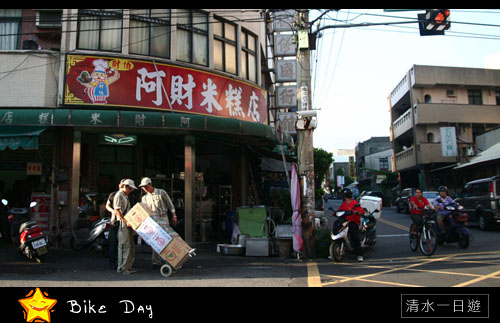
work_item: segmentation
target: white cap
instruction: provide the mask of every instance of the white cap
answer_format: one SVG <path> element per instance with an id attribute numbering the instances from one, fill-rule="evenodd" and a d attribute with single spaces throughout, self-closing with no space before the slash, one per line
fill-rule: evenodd
<path id="1" fill-rule="evenodd" d="M 146 177 L 142 178 L 141 182 L 139 186 L 139 187 L 146 186 L 151 183 L 152 183 L 152 181 L 149 177 Z"/>
<path id="2" fill-rule="evenodd" d="M 120 184 L 125 185 L 127 185 L 133 188 L 133 189 L 137 189 L 137 187 L 135 185 L 134 181 L 130 179 L 126 179 Z"/>

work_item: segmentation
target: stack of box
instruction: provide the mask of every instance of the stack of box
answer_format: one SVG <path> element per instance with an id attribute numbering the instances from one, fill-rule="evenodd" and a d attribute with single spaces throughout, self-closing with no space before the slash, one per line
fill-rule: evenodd
<path id="1" fill-rule="evenodd" d="M 153 215 L 153 211 L 144 203 L 138 203 L 125 215 L 125 219 L 144 241 L 150 245 L 152 249 L 156 251 L 161 257 L 171 265 L 174 270 L 182 265 L 193 250 L 176 232 L 158 217 Z"/>

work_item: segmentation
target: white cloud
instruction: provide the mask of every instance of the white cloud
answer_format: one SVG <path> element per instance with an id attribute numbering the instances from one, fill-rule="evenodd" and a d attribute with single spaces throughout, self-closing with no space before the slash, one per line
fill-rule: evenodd
<path id="1" fill-rule="evenodd" d="M 485 57 L 484 60 L 484 68 L 491 69 L 500 69 L 500 51 L 495 53 L 494 53 Z"/>

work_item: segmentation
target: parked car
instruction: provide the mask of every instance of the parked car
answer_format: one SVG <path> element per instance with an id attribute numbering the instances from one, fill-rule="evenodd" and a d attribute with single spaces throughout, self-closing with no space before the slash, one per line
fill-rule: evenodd
<path id="1" fill-rule="evenodd" d="M 434 200 L 439 194 L 439 192 L 435 191 L 423 191 L 423 197 L 424 197 L 428 200 L 431 205 L 433 205 Z"/>
<path id="2" fill-rule="evenodd" d="M 404 188 L 400 193 L 398 197 L 395 202 L 396 209 L 397 213 L 401 213 L 401 212 L 409 214 L 410 212 L 410 206 L 409 201 L 411 197 L 415 195 L 416 188 Z"/>
<path id="3" fill-rule="evenodd" d="M 485 230 L 497 228 L 500 223 L 500 176 L 494 176 L 494 177 L 479 179 L 466 183 L 460 197 L 455 200 L 464 207 L 464 211 L 469 214 L 469 223 L 478 224 L 481 230 Z"/>

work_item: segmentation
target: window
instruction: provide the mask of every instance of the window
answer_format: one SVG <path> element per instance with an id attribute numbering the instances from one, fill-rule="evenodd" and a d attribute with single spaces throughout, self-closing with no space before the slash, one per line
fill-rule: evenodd
<path id="1" fill-rule="evenodd" d="M 496 105 L 500 105 L 500 90 L 496 90 L 495 93 L 496 91 Z"/>
<path id="2" fill-rule="evenodd" d="M 256 43 L 257 37 L 244 30 L 241 30 L 241 63 L 242 77 L 253 82 L 257 82 L 257 53 L 256 49 L 257 47 Z"/>
<path id="3" fill-rule="evenodd" d="M 388 170 L 389 168 L 388 157 L 383 157 L 385 158 L 379 158 L 379 170 Z"/>
<path id="4" fill-rule="evenodd" d="M 424 96 L 424 100 L 426 104 L 430 104 L 432 102 L 431 95 L 427 94 Z"/>
<path id="5" fill-rule="evenodd" d="M 170 58 L 170 9 L 131 9 L 130 14 L 129 53 L 135 54 Z"/>
<path id="6" fill-rule="evenodd" d="M 432 132 L 428 132 L 430 133 L 427 133 L 427 142 L 432 143 L 434 142 L 434 134 Z"/>
<path id="7" fill-rule="evenodd" d="M 109 51 L 121 52 L 122 20 L 122 9 L 81 9 L 79 13 L 78 42 L 78 48 L 83 49 Z"/>
<path id="8" fill-rule="evenodd" d="M 488 195 L 489 191 L 489 182 L 486 182 L 482 183 L 472 184 L 470 192 L 468 195 L 468 197 L 477 197 L 484 196 Z"/>
<path id="9" fill-rule="evenodd" d="M 19 37 L 21 21 L 22 13 L 22 9 L 0 9 L 0 35 L 2 35 L 0 38 L 0 50 L 15 50 L 19 49 Z"/>
<path id="10" fill-rule="evenodd" d="M 176 14 L 177 18 L 176 47 L 176 51 L 177 59 L 186 62 L 207 66 L 208 64 L 208 16 L 206 13 L 199 11 L 183 9 L 178 9 Z"/>
<path id="11" fill-rule="evenodd" d="M 469 104 L 480 105 L 482 105 L 482 95 L 481 90 L 468 90 L 468 96 Z"/>
<path id="12" fill-rule="evenodd" d="M 223 71 L 234 74 L 237 74 L 236 51 L 236 25 L 230 23 L 219 18 L 215 17 L 214 32 L 214 68 Z"/>

